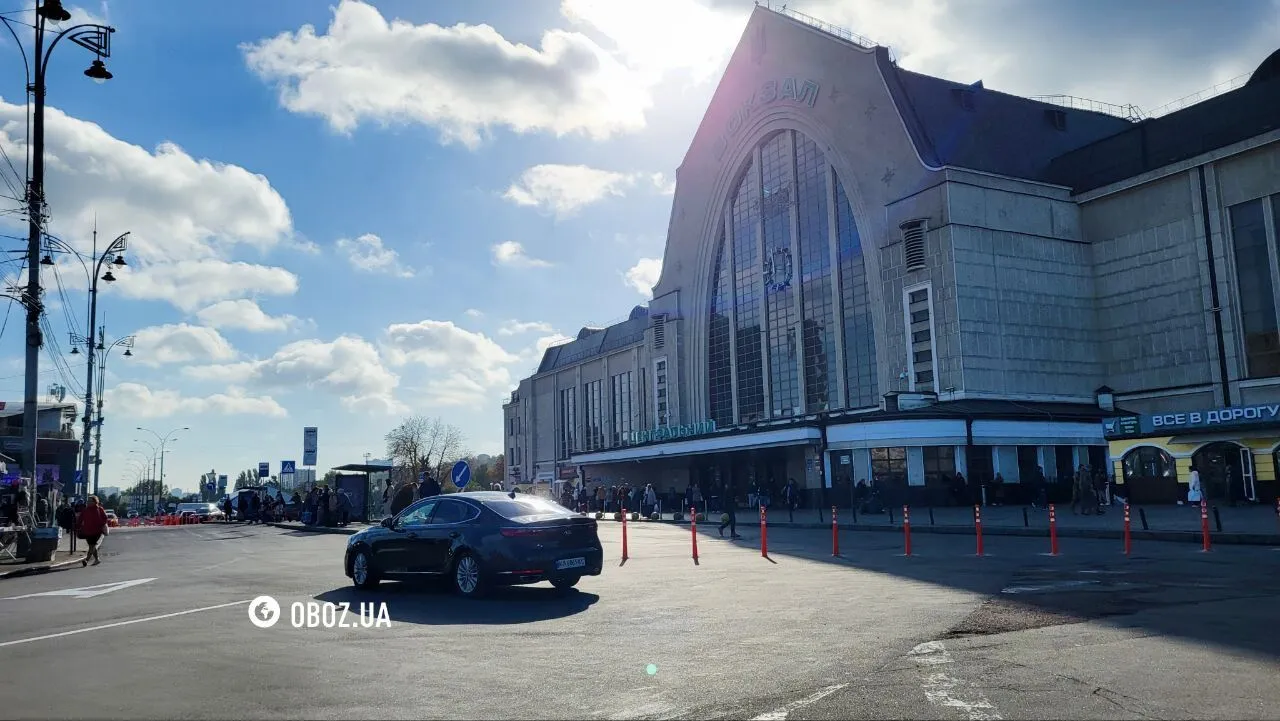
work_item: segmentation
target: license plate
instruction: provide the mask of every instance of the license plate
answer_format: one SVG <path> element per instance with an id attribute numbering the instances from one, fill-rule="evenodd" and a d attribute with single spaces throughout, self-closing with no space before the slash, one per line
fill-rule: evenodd
<path id="1" fill-rule="evenodd" d="M 576 558 L 563 559 L 556 562 L 556 566 L 557 570 L 562 570 L 571 568 L 584 567 L 586 558 L 581 557 Z"/>

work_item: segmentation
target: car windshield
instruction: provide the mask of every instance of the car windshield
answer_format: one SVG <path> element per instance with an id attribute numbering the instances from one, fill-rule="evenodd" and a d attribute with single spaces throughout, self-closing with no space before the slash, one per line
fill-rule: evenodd
<path id="1" fill-rule="evenodd" d="M 533 497 L 523 497 L 514 499 L 496 499 L 483 501 L 484 505 L 507 519 L 519 521 L 535 520 L 539 517 L 564 515 L 568 510 L 559 504 L 545 499 Z"/>

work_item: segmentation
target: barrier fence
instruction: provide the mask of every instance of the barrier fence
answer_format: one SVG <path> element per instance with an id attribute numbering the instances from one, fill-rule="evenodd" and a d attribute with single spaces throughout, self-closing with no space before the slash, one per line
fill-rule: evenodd
<path id="1" fill-rule="evenodd" d="M 623 510 L 612 515 L 620 522 L 622 551 L 622 558 L 624 562 L 630 558 L 628 523 L 641 519 L 640 514 Z M 1056 504 L 1047 504 L 1049 551 L 1047 555 L 1056 557 L 1061 555 L 1057 525 Z M 911 507 L 905 504 L 901 509 L 901 523 L 903 535 L 903 557 L 913 557 L 911 515 Z M 981 505 L 974 505 L 973 510 L 973 529 L 975 540 L 975 556 L 985 557 L 982 511 Z M 1127 557 L 1132 555 L 1131 510 L 1129 503 L 1123 503 L 1122 554 Z M 837 508 L 833 506 L 831 510 L 831 556 L 843 558 L 840 546 L 840 528 Z M 1207 504 L 1203 500 L 1200 505 L 1202 552 L 1211 552 L 1211 537 Z M 696 507 L 690 507 L 690 528 L 691 556 L 695 563 L 699 560 L 698 529 L 699 516 Z M 760 555 L 768 559 L 768 510 L 762 505 L 759 509 L 760 537 Z M 181 519 L 167 517 L 166 522 L 181 523 Z M 1280 517 L 1280 501 L 1277 505 L 1277 516 Z M 1019 533 L 1023 538 L 1030 534 Z M 596 513 L 599 519 L 603 514 Z"/>

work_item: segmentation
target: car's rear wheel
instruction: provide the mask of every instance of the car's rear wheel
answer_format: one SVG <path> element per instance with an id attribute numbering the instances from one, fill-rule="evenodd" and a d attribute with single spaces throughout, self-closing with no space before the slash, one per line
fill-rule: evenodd
<path id="1" fill-rule="evenodd" d="M 571 577 L 564 577 L 556 578 L 551 580 L 552 585 L 558 590 L 565 591 L 570 589 L 577 585 L 581 578 L 581 576 L 573 576 Z"/>
<path id="2" fill-rule="evenodd" d="M 483 595 L 485 589 L 479 561 L 474 555 L 468 552 L 464 552 L 456 558 L 454 565 L 453 582 L 454 590 L 463 597 L 474 598 Z"/>
<path id="3" fill-rule="evenodd" d="M 361 589 L 369 589 L 378 585 L 380 578 L 373 567 L 372 560 L 366 550 L 358 550 L 352 560 L 352 579 L 355 586 Z"/>

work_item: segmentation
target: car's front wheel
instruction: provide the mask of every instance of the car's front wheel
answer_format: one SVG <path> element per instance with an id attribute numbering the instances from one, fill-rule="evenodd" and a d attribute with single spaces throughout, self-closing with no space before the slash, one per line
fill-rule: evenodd
<path id="1" fill-rule="evenodd" d="M 371 556 L 363 549 L 356 552 L 352 560 L 351 576 L 355 587 L 362 589 L 369 589 L 378 585 L 380 578 L 373 567 Z"/>
<path id="2" fill-rule="evenodd" d="M 454 564 L 453 582 L 454 590 L 463 597 L 473 598 L 483 595 L 484 587 L 479 561 L 473 554 L 466 552 L 458 557 Z"/>
<path id="3" fill-rule="evenodd" d="M 557 589 L 562 591 L 566 591 L 577 585 L 581 578 L 580 576 L 573 576 L 571 577 L 564 577 L 556 578 L 551 580 L 552 585 Z"/>

